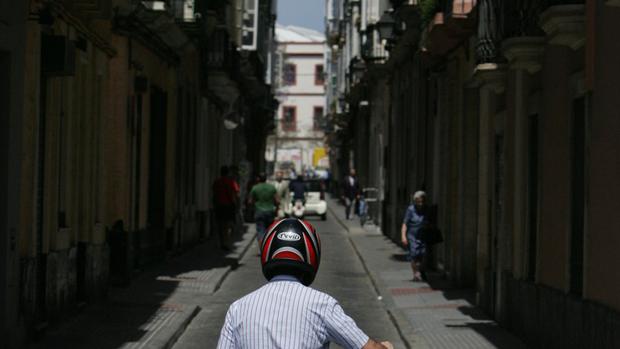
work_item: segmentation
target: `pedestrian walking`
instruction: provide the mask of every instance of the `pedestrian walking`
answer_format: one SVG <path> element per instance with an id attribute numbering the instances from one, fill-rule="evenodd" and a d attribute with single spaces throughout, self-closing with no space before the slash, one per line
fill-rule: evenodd
<path id="1" fill-rule="evenodd" d="M 258 177 L 258 183 L 251 189 L 249 201 L 254 204 L 256 229 L 259 243 L 262 242 L 267 227 L 272 223 L 275 218 L 275 214 L 276 208 L 279 204 L 279 200 L 275 186 L 269 183 L 266 183 L 266 175 L 262 172 Z"/>
<path id="2" fill-rule="evenodd" d="M 319 267 L 321 255 L 320 238 L 314 227 L 307 222 L 292 218 L 277 221 L 270 229 L 261 245 L 261 261 L 263 274 L 269 282 L 264 286 L 234 302 L 229 308 L 219 338 L 218 349 L 268 348 L 273 349 L 305 348 L 312 349 L 328 348 L 331 341 L 345 348 L 354 349 L 394 349 L 390 342 L 379 343 L 369 338 L 344 311 L 333 297 L 309 287 L 313 282 Z"/>
<path id="3" fill-rule="evenodd" d="M 342 192 L 343 190 L 342 198 L 344 202 L 345 206 L 345 215 L 347 220 L 353 219 L 351 216 L 351 208 L 355 207 L 357 199 L 359 199 L 360 189 L 359 183 L 357 178 L 355 169 L 350 169 L 349 175 L 345 176 L 342 186 L 343 186 Z"/>
<path id="4" fill-rule="evenodd" d="M 421 281 L 425 278 L 425 259 L 427 255 L 429 242 L 424 233 L 432 232 L 440 234 L 436 227 L 436 216 L 426 203 L 426 193 L 423 191 L 416 191 L 413 198 L 414 203 L 406 209 L 401 230 L 401 241 L 403 245 L 408 247 L 408 260 L 410 261 L 413 274 L 413 281 Z"/>
<path id="5" fill-rule="evenodd" d="M 276 189 L 277 194 L 280 200 L 279 206 L 276 215 L 276 217 L 280 219 L 285 217 L 286 213 L 289 212 L 289 208 L 291 203 L 290 200 L 289 181 L 284 180 L 283 171 L 277 171 L 275 175 L 275 181 L 274 185 Z"/>
<path id="6" fill-rule="evenodd" d="M 238 198 L 240 189 L 238 184 L 230 175 L 228 166 L 222 166 L 220 170 L 220 177 L 213 183 L 213 201 L 219 238 L 220 247 L 224 250 L 230 250 L 230 241 L 235 221 L 238 202 Z"/>
<path id="7" fill-rule="evenodd" d="M 304 181 L 304 176 L 300 175 L 291 180 L 291 181 L 289 185 L 289 190 L 292 195 L 292 200 L 300 200 L 305 203 L 305 199 L 306 185 Z"/>

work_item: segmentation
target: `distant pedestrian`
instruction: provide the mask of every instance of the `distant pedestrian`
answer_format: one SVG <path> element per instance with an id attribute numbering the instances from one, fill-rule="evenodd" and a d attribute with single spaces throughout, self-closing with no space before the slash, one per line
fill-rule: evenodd
<path id="1" fill-rule="evenodd" d="M 224 349 L 269 348 L 274 349 L 305 348 L 314 349 L 327 348 L 333 341 L 346 349 L 393 349 L 393 345 L 388 342 L 379 343 L 369 338 L 344 311 L 337 301 L 333 297 L 309 287 L 314 280 L 319 267 L 321 255 L 321 245 L 319 236 L 314 227 L 307 222 L 291 218 L 280 221 L 270 228 L 261 247 L 261 261 L 263 274 L 269 282 L 257 290 L 234 302 L 229 308 L 221 331 L 217 348 Z"/>
<path id="2" fill-rule="evenodd" d="M 408 260 L 410 261 L 413 274 L 413 281 L 421 281 L 425 276 L 425 260 L 428 250 L 428 245 L 422 237 L 423 230 L 432 227 L 436 227 L 436 218 L 432 211 L 428 206 L 426 202 L 426 193 L 423 191 L 417 191 L 414 195 L 414 203 L 408 207 L 405 213 L 401 230 L 401 240 L 402 244 L 408 247 Z"/>
<path id="3" fill-rule="evenodd" d="M 276 188 L 277 194 L 280 200 L 279 206 L 276 214 L 277 218 L 284 218 L 287 212 L 289 211 L 290 201 L 289 181 L 284 179 L 282 171 L 277 171 L 275 175 L 275 181 L 274 185 Z"/>
<path id="4" fill-rule="evenodd" d="M 237 205 L 238 205 L 239 187 L 238 183 L 230 176 L 229 168 L 223 165 L 220 170 L 220 177 L 213 183 L 213 201 L 216 217 L 217 226 L 219 234 L 220 247 L 225 250 L 230 250 L 229 246 L 236 215 Z"/>
<path id="5" fill-rule="evenodd" d="M 347 220 L 352 219 L 351 214 L 351 208 L 353 207 L 355 211 L 356 202 L 359 198 L 360 192 L 360 188 L 356 174 L 356 170 L 351 168 L 349 174 L 343 179 L 342 188 L 343 193 L 342 196 L 345 206 L 345 216 Z"/>
<path id="6" fill-rule="evenodd" d="M 262 172 L 258 177 L 259 183 L 252 188 L 250 194 L 250 202 L 254 204 L 255 214 L 255 219 L 258 241 L 262 242 L 267 227 L 275 220 L 276 208 L 279 204 L 279 199 L 276 188 L 275 186 L 266 182 L 266 175 Z"/>
<path id="7" fill-rule="evenodd" d="M 290 182 L 289 186 L 289 190 L 292 196 L 292 200 L 294 201 L 296 200 L 300 200 L 305 203 L 305 199 L 306 185 L 304 181 L 304 178 L 301 174 L 294 179 Z"/>

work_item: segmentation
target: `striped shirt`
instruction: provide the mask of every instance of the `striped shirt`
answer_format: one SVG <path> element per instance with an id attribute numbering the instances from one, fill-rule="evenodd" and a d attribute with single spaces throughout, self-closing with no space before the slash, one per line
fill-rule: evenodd
<path id="1" fill-rule="evenodd" d="M 218 343 L 218 349 L 240 348 L 255 349 L 311 349 L 328 348 L 331 341 L 345 348 L 361 349 L 370 339 L 343 310 L 334 298 L 326 294 L 303 285 L 291 276 L 280 275 L 264 286 L 233 303 L 228 310 Z"/>

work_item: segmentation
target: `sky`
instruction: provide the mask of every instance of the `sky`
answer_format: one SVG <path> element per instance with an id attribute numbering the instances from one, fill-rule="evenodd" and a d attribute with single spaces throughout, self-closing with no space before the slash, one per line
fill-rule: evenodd
<path id="1" fill-rule="evenodd" d="M 324 22 L 325 8 L 325 0 L 278 0 L 278 5 L 277 22 L 282 25 L 294 25 L 313 29 L 324 33 L 325 26 Z"/>

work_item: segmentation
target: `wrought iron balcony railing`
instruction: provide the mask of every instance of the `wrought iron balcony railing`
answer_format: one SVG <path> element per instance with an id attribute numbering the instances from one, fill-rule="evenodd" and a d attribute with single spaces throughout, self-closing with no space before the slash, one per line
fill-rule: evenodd
<path id="1" fill-rule="evenodd" d="M 539 23 L 540 15 L 551 6 L 584 4 L 584 0 L 514 0 L 498 2 L 493 0 L 479 0 L 477 5 L 479 17 L 477 53 L 479 62 L 493 62 L 501 58 L 499 50 L 499 45 L 504 39 L 521 36 L 540 36 L 545 35 Z"/>

